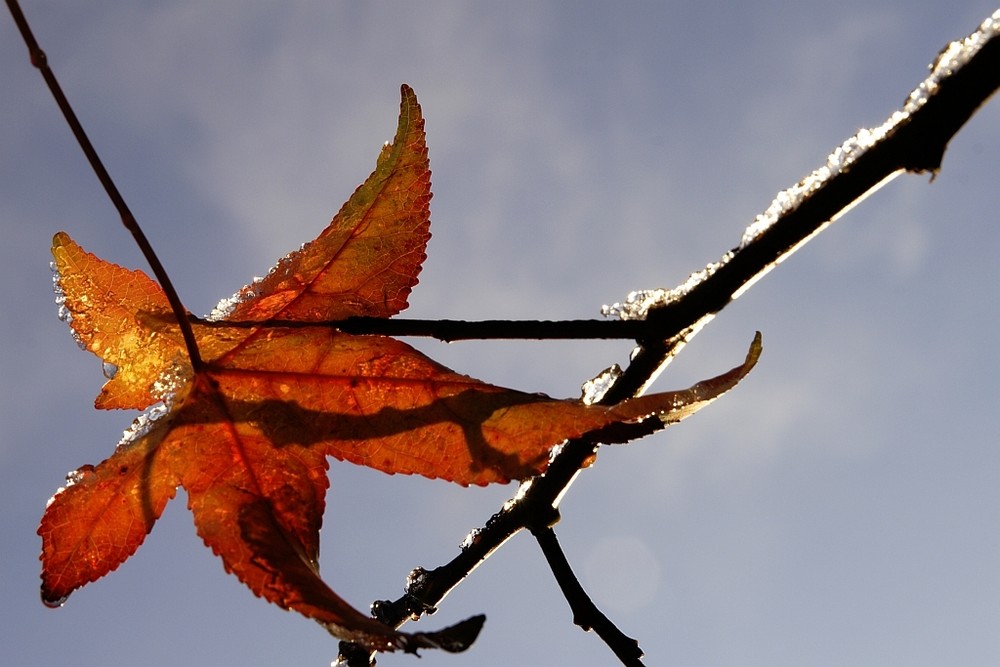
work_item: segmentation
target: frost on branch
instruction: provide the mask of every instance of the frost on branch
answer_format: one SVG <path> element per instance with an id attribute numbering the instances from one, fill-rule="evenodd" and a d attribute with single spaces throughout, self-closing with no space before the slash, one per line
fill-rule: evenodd
<path id="1" fill-rule="evenodd" d="M 826 188 L 834 178 L 851 170 L 859 159 L 913 119 L 938 93 L 945 81 L 959 73 L 986 44 L 1000 35 L 1000 9 L 966 38 L 952 42 L 943 49 L 930 66 L 930 74 L 909 94 L 901 108 L 895 111 L 880 125 L 860 130 L 833 150 L 822 165 L 794 185 L 778 193 L 768 207 L 751 222 L 744 232 L 737 247 L 723 256 L 720 260 L 693 274 L 681 285 L 672 289 L 658 288 L 631 292 L 624 301 L 602 307 L 603 316 L 626 320 L 645 319 L 651 309 L 663 307 L 676 302 L 729 263 L 738 253 L 751 246 L 777 222 L 796 210 L 816 193 Z M 731 295 L 734 299 L 753 282 L 794 252 L 800 246 L 864 198 L 858 197 L 766 267 Z M 869 189 L 869 194 L 898 174 L 898 170 Z"/>

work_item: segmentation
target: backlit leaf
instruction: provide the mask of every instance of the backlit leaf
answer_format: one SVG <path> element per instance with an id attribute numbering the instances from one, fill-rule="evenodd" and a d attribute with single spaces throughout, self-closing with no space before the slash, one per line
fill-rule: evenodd
<path id="1" fill-rule="evenodd" d="M 204 365 L 193 368 L 163 291 L 141 272 L 127 270 L 85 252 L 63 232 L 52 242 L 59 289 L 75 335 L 86 348 L 119 369 L 96 401 L 100 408 L 144 408 L 164 402 L 142 418 L 107 460 L 77 472 L 52 500 L 41 522 L 43 598 L 54 603 L 119 566 L 137 549 L 179 486 L 185 489 L 198 534 L 229 570 L 259 596 L 318 621 L 335 634 L 378 650 L 408 650 L 441 645 L 460 650 L 469 642 L 448 632 L 403 634 L 376 622 L 341 599 L 319 576 L 319 541 L 331 456 L 391 473 L 417 474 L 467 485 L 524 479 L 544 472 L 553 446 L 593 431 L 620 441 L 607 427 L 642 423 L 647 433 L 689 415 L 737 383 L 754 365 L 760 349 L 756 340 L 745 362 L 727 373 L 683 391 L 651 395 L 604 407 L 497 387 L 447 369 L 401 341 L 386 336 L 345 334 L 328 322 L 355 315 L 389 317 L 404 308 L 419 271 L 429 233 L 430 174 L 420 109 L 411 90 L 404 86 L 397 134 L 381 151 L 376 168 L 317 239 L 283 259 L 266 277 L 244 288 L 208 322 L 195 322 L 194 332 Z M 460 628 L 462 637 L 479 628 L 474 619 Z"/>

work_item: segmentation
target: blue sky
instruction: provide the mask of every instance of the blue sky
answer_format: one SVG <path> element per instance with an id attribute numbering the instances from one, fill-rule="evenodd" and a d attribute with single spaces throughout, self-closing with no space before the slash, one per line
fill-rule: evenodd
<path id="1" fill-rule="evenodd" d="M 634 289 L 673 286 L 738 242 L 745 226 L 783 189 L 823 163 L 830 150 L 861 127 L 881 123 L 923 77 L 935 53 L 997 9 L 984 2 L 859 2 L 482 3 L 26 2 L 24 8 L 78 113 L 191 310 L 203 313 L 316 233 L 369 172 L 395 125 L 400 82 L 413 85 L 425 111 L 434 185 L 432 243 L 408 315 L 455 318 L 590 318 Z M 558 532 L 568 556 L 599 605 L 645 648 L 649 665 L 974 665 L 1000 662 L 1000 584 L 998 374 L 996 175 L 1000 159 L 1000 113 L 994 101 L 951 144 L 938 179 L 904 176 L 869 198 L 744 295 L 703 331 L 655 385 L 660 389 L 681 387 L 735 365 L 757 329 L 763 331 L 765 355 L 744 385 L 690 421 L 630 446 L 605 449 L 567 495 Z M 38 601 L 37 520 L 67 471 L 106 458 L 134 415 L 92 410 L 102 379 L 99 360 L 79 350 L 55 315 L 48 264 L 51 234 L 64 229 L 93 253 L 128 266 L 146 268 L 80 154 L 8 19 L 0 19 L 0 384 L 0 505 L 3 662 L 13 665 L 327 665 L 337 644 L 314 624 L 253 598 L 198 541 L 180 493 L 137 554 L 112 575 L 75 593 L 63 609 L 50 611 Z M 468 530 L 482 524 L 514 488 L 467 489 L 334 463 L 323 535 L 322 572 L 335 589 L 358 606 L 399 594 L 409 569 L 447 562 Z M 465 657 L 426 653 L 420 665 L 615 664 L 602 642 L 576 628 L 534 542 L 523 534 L 509 542 L 415 629 L 436 628 L 484 611 L 484 634 Z M 420 343 L 422 349 L 462 372 L 516 388 L 574 397 L 583 381 L 628 355 L 629 343 Z M 411 656 L 386 656 L 380 665 L 409 664 Z"/>

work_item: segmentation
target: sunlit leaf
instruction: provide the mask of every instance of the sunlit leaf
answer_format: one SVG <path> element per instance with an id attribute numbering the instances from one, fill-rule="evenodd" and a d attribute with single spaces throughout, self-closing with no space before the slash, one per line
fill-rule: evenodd
<path id="1" fill-rule="evenodd" d="M 319 578 L 319 534 L 324 510 L 329 456 L 392 473 L 417 474 L 467 485 L 525 479 L 544 472 L 553 448 L 566 440 L 619 425 L 644 423 L 653 431 L 690 414 L 736 384 L 754 365 L 760 348 L 756 340 L 745 362 L 731 371 L 683 391 L 650 395 L 602 407 L 497 387 L 447 369 L 401 341 L 386 336 L 345 334 L 328 322 L 355 315 L 389 317 L 404 308 L 419 271 L 429 233 L 430 174 L 420 109 L 410 88 L 404 87 L 395 141 L 383 147 L 375 170 L 317 239 L 283 259 L 266 277 L 248 286 L 219 308 L 212 322 L 196 322 L 193 330 L 204 364 L 194 369 L 162 289 L 142 273 L 124 269 L 85 252 L 63 232 L 52 243 L 60 294 L 74 332 L 84 347 L 119 369 L 96 401 L 100 408 L 144 408 L 164 402 L 140 420 L 107 461 L 80 470 L 52 500 L 41 522 L 43 598 L 54 603 L 119 566 L 138 548 L 178 487 L 184 487 L 199 536 L 255 594 L 320 622 L 336 635 L 378 650 L 415 650 L 426 645 L 462 649 L 479 627 L 472 621 L 454 632 L 402 634 L 358 613 Z"/>

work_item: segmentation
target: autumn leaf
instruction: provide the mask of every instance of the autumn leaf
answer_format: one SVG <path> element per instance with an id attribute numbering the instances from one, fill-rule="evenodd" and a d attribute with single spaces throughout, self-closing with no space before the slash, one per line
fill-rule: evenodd
<path id="1" fill-rule="evenodd" d="M 751 369 L 761 348 L 756 340 L 743 365 L 683 391 L 655 394 L 604 407 L 501 388 L 449 370 L 399 340 L 379 335 L 350 335 L 329 324 L 350 316 L 389 317 L 404 309 L 422 263 L 429 234 L 430 173 L 421 110 L 411 89 L 404 85 L 397 133 L 379 154 L 375 170 L 316 239 L 281 260 L 270 273 L 223 302 L 208 321 L 194 320 L 194 333 L 203 363 L 193 366 L 163 290 L 147 276 L 96 258 L 60 232 L 53 241 L 58 301 L 80 344 L 117 369 L 96 400 L 96 407 L 146 409 L 107 460 L 75 471 L 51 500 L 40 525 L 43 599 L 55 605 L 76 589 L 111 572 L 136 551 L 179 486 L 185 489 L 198 534 L 230 571 L 259 596 L 318 621 L 334 634 L 376 650 L 415 650 L 422 647 L 464 648 L 471 639 L 455 640 L 456 632 L 403 634 L 378 623 L 340 598 L 318 575 L 319 533 L 324 510 L 329 456 L 391 473 L 418 474 L 470 486 L 528 478 L 544 472 L 552 448 L 568 439 L 596 432 L 614 437 L 609 427 L 641 423 L 651 431 L 682 419 L 732 387 Z M 481 618 L 459 625 L 463 636 L 477 633 Z"/>

